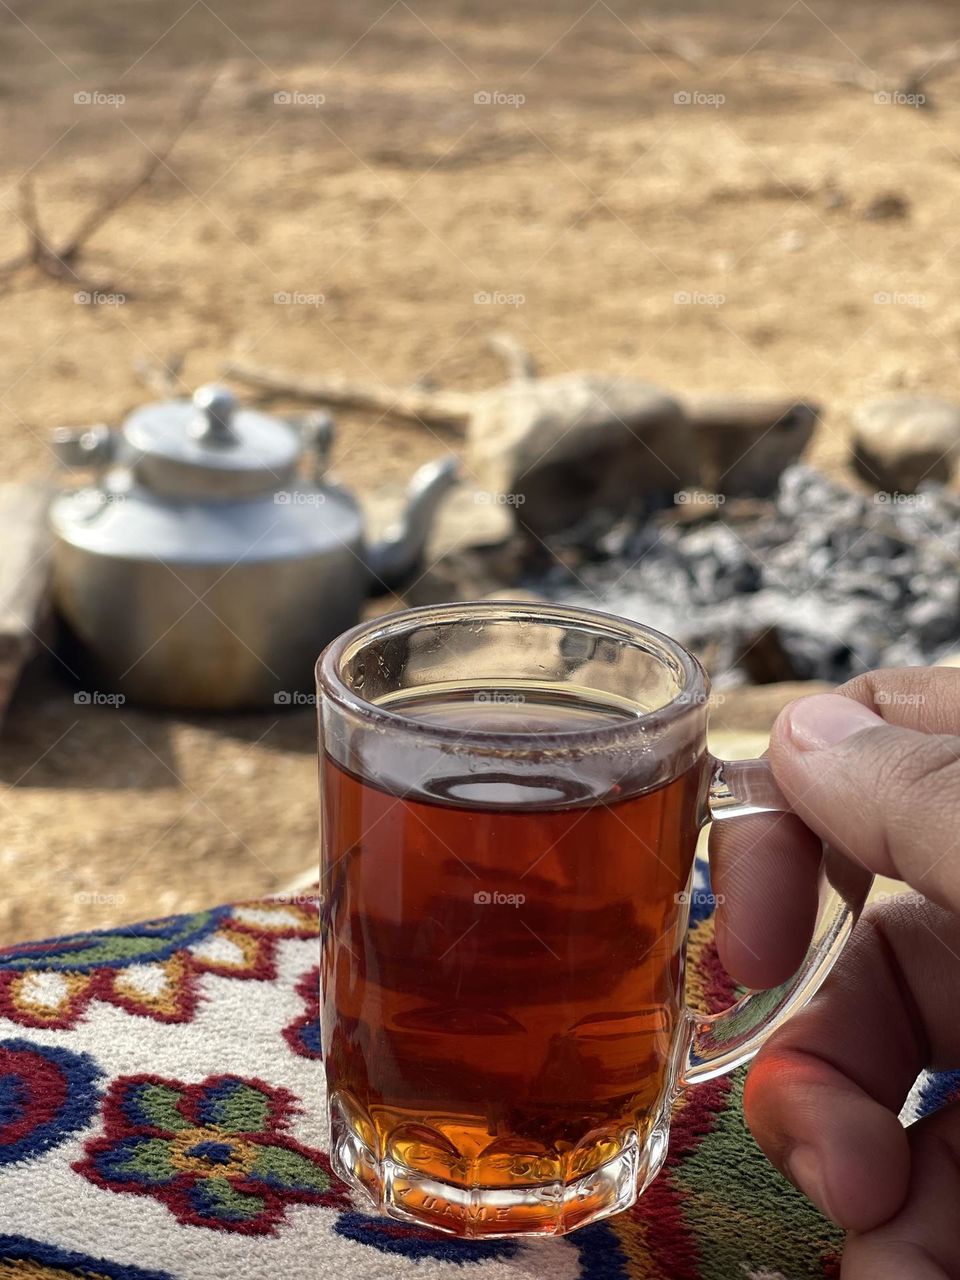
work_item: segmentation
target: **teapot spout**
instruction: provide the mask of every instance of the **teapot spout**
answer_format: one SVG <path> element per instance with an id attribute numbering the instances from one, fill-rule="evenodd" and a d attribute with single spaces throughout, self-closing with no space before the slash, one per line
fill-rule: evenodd
<path id="1" fill-rule="evenodd" d="M 372 577 L 371 592 L 376 595 L 399 587 L 416 572 L 420 565 L 433 523 L 442 498 L 459 480 L 460 464 L 458 458 L 451 456 L 428 464 L 418 470 L 411 483 L 403 516 L 382 541 L 369 549 L 366 560 Z"/>

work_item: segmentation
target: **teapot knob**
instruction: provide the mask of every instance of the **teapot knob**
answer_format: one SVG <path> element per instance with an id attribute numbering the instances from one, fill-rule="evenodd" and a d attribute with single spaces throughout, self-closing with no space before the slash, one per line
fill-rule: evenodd
<path id="1" fill-rule="evenodd" d="M 191 436 L 201 444 L 215 446 L 237 444 L 238 438 L 232 426 L 232 420 L 236 407 L 236 399 L 228 389 L 210 383 L 197 389 L 193 396 L 193 403 L 198 411 L 190 430 Z"/>

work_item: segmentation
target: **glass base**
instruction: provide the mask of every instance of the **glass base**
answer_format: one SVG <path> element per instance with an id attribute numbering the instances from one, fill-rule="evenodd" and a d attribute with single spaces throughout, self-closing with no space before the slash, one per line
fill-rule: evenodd
<path id="1" fill-rule="evenodd" d="M 616 1156 L 574 1181 L 503 1187 L 478 1186 L 467 1188 L 436 1179 L 389 1159 L 378 1160 L 368 1144 L 333 1112 L 331 1161 L 335 1172 L 347 1184 L 364 1195 L 384 1215 L 462 1238 L 492 1238 L 525 1234 L 562 1235 L 630 1208 L 659 1170 L 666 1154 L 667 1124 L 655 1126 L 642 1149 L 634 1136 Z"/>

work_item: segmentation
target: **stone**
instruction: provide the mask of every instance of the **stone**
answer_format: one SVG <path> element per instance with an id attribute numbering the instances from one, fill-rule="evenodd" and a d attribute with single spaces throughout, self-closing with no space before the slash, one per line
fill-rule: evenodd
<path id="1" fill-rule="evenodd" d="M 513 512 L 509 505 L 497 502 L 497 495 L 469 484 L 460 484 L 447 495 L 438 511 L 428 543 L 425 559 L 429 564 L 439 557 L 465 548 L 500 544 L 512 536 L 514 529 Z"/>
<path id="2" fill-rule="evenodd" d="M 903 395 L 871 401 L 861 406 L 854 414 L 853 459 L 856 472 L 873 487 L 882 491 L 912 493 L 925 481 L 945 483 L 951 478 L 960 447 L 960 405 L 944 399 L 928 396 Z"/>
<path id="3" fill-rule="evenodd" d="M 715 395 L 692 398 L 683 403 L 693 430 L 700 469 L 700 483 L 705 490 L 731 497 L 765 498 L 774 495 L 782 472 L 801 457 L 819 421 L 819 406 L 806 400 L 781 398 L 757 399 Z"/>
<path id="4" fill-rule="evenodd" d="M 517 524 L 539 540 L 592 541 L 625 516 L 641 513 L 649 500 L 662 504 L 697 481 L 692 434 L 680 404 L 655 386 L 633 378 L 590 374 L 570 374 L 534 379 L 520 379 L 477 395 L 467 430 L 466 469 L 472 479 L 513 510 Z"/>
<path id="5" fill-rule="evenodd" d="M 267 369 L 229 363 L 225 371 L 231 376 L 261 389 L 331 405 L 358 407 L 413 420 L 440 429 L 465 433 L 465 469 L 469 482 L 489 494 L 491 509 L 503 508 L 510 522 L 553 551 L 563 547 L 596 548 L 618 527 L 665 508 L 701 484 L 704 470 L 731 496 L 763 497 L 773 493 L 781 470 L 800 455 L 817 422 L 817 408 L 803 401 L 715 399 L 697 404 L 692 424 L 678 400 L 650 383 L 631 377 L 581 371 L 538 378 L 532 358 L 511 334 L 493 334 L 490 339 L 507 364 L 508 382 L 475 392 L 437 390 L 424 387 L 391 388 L 332 376 L 307 379 Z M 704 449 L 705 467 L 698 466 L 697 449 Z"/>

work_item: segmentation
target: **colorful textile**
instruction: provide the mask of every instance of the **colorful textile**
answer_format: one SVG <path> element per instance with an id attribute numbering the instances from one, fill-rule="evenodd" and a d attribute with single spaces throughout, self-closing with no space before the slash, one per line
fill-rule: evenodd
<path id="1" fill-rule="evenodd" d="M 157 1197 L 184 1224 L 256 1234 L 272 1234 L 284 1218 L 284 1205 L 289 1202 L 348 1207 L 349 1203 L 324 1154 L 301 1145 L 286 1133 L 298 1107 L 293 1095 L 259 1081 L 221 1075 L 190 1086 L 155 1076 L 141 1075 L 115 1080 L 101 1107 L 104 1137 L 87 1142 L 85 1159 L 73 1167 L 103 1189 Z"/>
<path id="2" fill-rule="evenodd" d="M 766 1163 L 744 1126 L 741 1113 L 742 1073 L 693 1090 L 677 1104 L 666 1167 L 633 1210 L 564 1238 L 464 1242 L 372 1215 L 330 1171 L 319 1038 L 316 902 L 272 899 L 0 951 L 0 1277 L 82 1277 L 86 1280 L 343 1280 L 465 1280 L 537 1280 L 713 1280 L 806 1280 L 838 1276 L 842 1236 Z M 699 897 L 692 912 L 688 972 L 690 997 L 712 1011 L 728 1005 L 733 993 L 714 951 L 712 922 Z M 960 1075 L 921 1080 L 912 1097 L 913 1114 L 925 1113 L 960 1093 Z"/>

